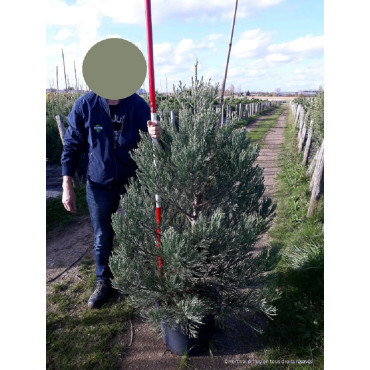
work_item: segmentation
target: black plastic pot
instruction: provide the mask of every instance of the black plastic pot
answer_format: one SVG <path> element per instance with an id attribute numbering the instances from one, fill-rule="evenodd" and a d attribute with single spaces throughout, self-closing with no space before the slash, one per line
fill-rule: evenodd
<path id="1" fill-rule="evenodd" d="M 169 327 L 166 323 L 162 321 L 161 326 L 162 331 L 163 339 L 168 348 L 173 352 L 179 355 L 186 353 L 192 356 L 200 355 L 205 352 L 209 349 L 209 340 L 213 337 L 215 330 L 215 315 L 211 315 L 203 319 L 204 324 L 198 330 L 198 334 L 197 338 L 190 338 L 182 333 L 179 325 L 173 328 Z"/>

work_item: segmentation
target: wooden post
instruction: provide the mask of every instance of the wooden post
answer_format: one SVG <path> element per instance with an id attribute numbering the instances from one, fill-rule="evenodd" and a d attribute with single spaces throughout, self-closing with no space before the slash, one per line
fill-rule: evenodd
<path id="1" fill-rule="evenodd" d="M 298 152 L 301 152 L 303 150 L 303 146 L 306 138 L 307 131 L 307 127 L 305 123 L 304 122 L 301 134 L 299 141 L 298 148 Z"/>
<path id="2" fill-rule="evenodd" d="M 66 91 L 64 92 L 67 92 L 67 88 L 68 88 L 67 84 L 67 80 L 65 68 L 65 63 L 63 49 L 62 50 L 62 55 L 63 61 L 64 73 L 65 83 L 65 87 Z"/>
<path id="3" fill-rule="evenodd" d="M 313 124 L 313 120 L 311 119 L 309 128 L 308 130 L 308 134 L 305 147 L 302 163 L 303 165 L 307 165 L 309 153 L 312 141 Z"/>
<path id="4" fill-rule="evenodd" d="M 78 83 L 76 71 L 75 60 L 74 62 L 74 70 L 75 74 L 76 88 L 77 94 L 79 94 L 78 87 Z"/>
<path id="5" fill-rule="evenodd" d="M 317 150 L 314 157 L 311 162 L 308 169 L 307 168 L 306 175 L 308 176 L 312 175 L 313 172 L 315 168 L 319 153 L 319 150 Z"/>
<path id="6" fill-rule="evenodd" d="M 176 111 L 172 110 L 170 111 L 171 121 L 171 122 L 176 130 L 177 130 L 175 119 L 175 112 Z"/>
<path id="7" fill-rule="evenodd" d="M 231 114 L 232 112 L 230 103 L 228 106 L 227 104 L 227 109 L 228 119 L 231 120 L 232 118 L 232 114 Z"/>
<path id="8" fill-rule="evenodd" d="M 56 66 L 56 79 L 57 89 L 58 99 L 59 97 L 59 89 L 58 74 L 58 66 Z"/>
<path id="9" fill-rule="evenodd" d="M 58 115 L 55 117 L 57 124 L 60 136 L 63 145 L 64 147 L 64 143 L 65 129 L 64 124 L 63 124 L 61 115 Z"/>
<path id="10" fill-rule="evenodd" d="M 300 130 L 299 137 L 298 152 L 300 152 L 303 150 L 303 146 L 306 138 L 307 130 L 306 122 L 309 116 L 309 115 L 308 111 L 304 116 L 302 120 L 303 122 L 302 126 Z"/>
<path id="11" fill-rule="evenodd" d="M 318 157 L 315 169 L 310 185 L 311 197 L 309 207 L 307 214 L 308 218 L 312 216 L 316 207 L 316 206 L 321 194 L 321 187 L 323 179 L 324 167 L 324 141 L 323 141 L 320 148 Z"/>
<path id="12" fill-rule="evenodd" d="M 295 121 L 295 126 L 297 126 L 299 117 L 300 115 L 301 110 L 302 106 L 300 105 L 299 104 L 296 112 Z"/>

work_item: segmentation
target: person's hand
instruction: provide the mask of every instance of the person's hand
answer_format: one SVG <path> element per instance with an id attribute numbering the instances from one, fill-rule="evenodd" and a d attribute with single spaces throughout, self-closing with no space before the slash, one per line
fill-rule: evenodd
<path id="1" fill-rule="evenodd" d="M 76 203 L 76 198 L 75 193 L 73 189 L 73 185 L 72 178 L 69 176 L 64 176 L 63 179 L 63 189 L 62 202 L 66 210 L 72 213 L 76 213 L 77 212 Z"/>
<path id="2" fill-rule="evenodd" d="M 160 137 L 163 131 L 163 129 L 159 121 L 149 121 L 151 120 L 147 121 L 148 128 L 148 132 L 152 139 L 160 140 Z"/>

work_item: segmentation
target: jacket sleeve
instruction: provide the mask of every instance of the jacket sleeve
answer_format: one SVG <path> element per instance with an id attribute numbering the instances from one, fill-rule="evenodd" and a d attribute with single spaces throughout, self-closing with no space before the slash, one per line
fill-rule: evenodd
<path id="1" fill-rule="evenodd" d="M 83 114 L 80 108 L 81 101 L 76 101 L 70 113 L 67 117 L 68 128 L 65 134 L 64 141 L 64 147 L 61 159 L 62 169 L 62 176 L 74 176 L 76 170 L 78 165 L 79 157 L 80 153 L 86 151 L 87 145 L 87 136 L 85 126 L 85 122 Z"/>

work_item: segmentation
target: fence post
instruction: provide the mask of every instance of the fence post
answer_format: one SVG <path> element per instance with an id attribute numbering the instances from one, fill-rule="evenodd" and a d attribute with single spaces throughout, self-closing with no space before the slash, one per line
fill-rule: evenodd
<path id="1" fill-rule="evenodd" d="M 170 111 L 171 122 L 176 130 L 178 131 L 175 120 L 175 111 L 173 110 Z"/>
<path id="2" fill-rule="evenodd" d="M 300 105 L 298 105 L 295 118 L 295 126 L 297 126 L 299 117 L 300 115 L 301 110 L 302 106 Z"/>
<path id="3" fill-rule="evenodd" d="M 306 122 L 309 116 L 309 115 L 308 111 L 305 116 L 304 116 L 302 120 L 303 122 L 302 128 L 300 131 L 298 148 L 298 152 L 300 152 L 303 150 L 303 146 L 306 138 L 307 131 L 307 127 Z"/>
<path id="4" fill-rule="evenodd" d="M 314 173 L 312 177 L 309 189 L 310 189 L 311 193 L 311 197 L 309 207 L 307 214 L 307 217 L 311 217 L 315 209 L 321 194 L 321 186 L 323 178 L 324 166 L 324 140 L 320 147 L 317 161 Z"/>
<path id="5" fill-rule="evenodd" d="M 243 106 L 240 102 L 239 107 L 239 120 L 241 120 L 243 115 Z"/>
<path id="6" fill-rule="evenodd" d="M 313 128 L 313 120 L 311 119 L 309 128 L 308 130 L 308 134 L 305 147 L 302 163 L 303 165 L 307 165 L 310 148 L 311 147 Z"/>
<path id="7" fill-rule="evenodd" d="M 63 146 L 64 146 L 64 142 L 65 130 L 64 124 L 63 124 L 61 115 L 57 115 L 55 118 L 57 123 L 58 129 Z"/>

